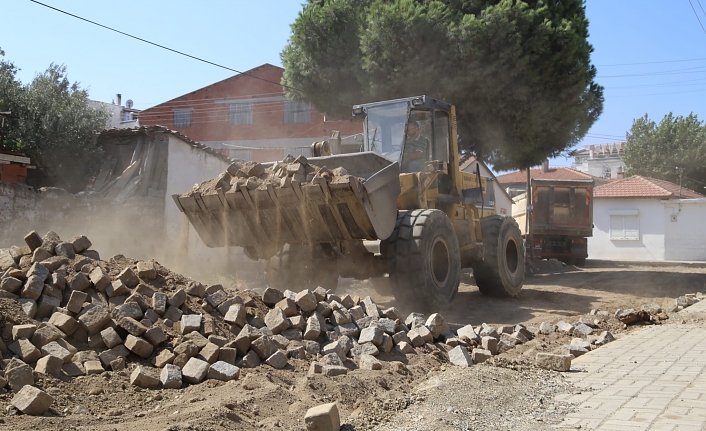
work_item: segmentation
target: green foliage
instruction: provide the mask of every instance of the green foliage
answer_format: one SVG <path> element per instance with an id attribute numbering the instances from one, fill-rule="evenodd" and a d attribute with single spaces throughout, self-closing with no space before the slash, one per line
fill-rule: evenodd
<path id="1" fill-rule="evenodd" d="M 693 112 L 688 116 L 675 116 L 670 112 L 658 124 L 648 118 L 647 114 L 643 117 L 634 120 L 631 128 L 627 135 L 627 144 L 623 159 L 626 164 L 628 175 L 642 175 L 665 180 L 679 184 L 680 171 L 682 175 L 682 184 L 686 187 L 699 192 L 703 192 L 706 185 L 706 127 Z"/>
<path id="2" fill-rule="evenodd" d="M 425 94 L 456 104 L 462 149 L 480 156 L 500 170 L 533 166 L 579 142 L 603 110 L 603 88 L 594 82 L 596 70 L 590 63 L 591 46 L 587 41 L 588 27 L 583 0 L 546 1 L 542 0 L 319 0 L 306 3 L 293 25 L 290 40 L 281 55 L 285 70 L 283 81 L 288 97 L 309 100 L 319 110 L 332 116 L 347 118 L 353 104 Z"/>
<path id="3" fill-rule="evenodd" d="M 16 78 L 17 68 L 9 62 L 0 59 L 0 110 L 12 112 L 12 116 L 6 120 L 3 132 L 4 140 L 1 144 L 4 150 L 25 152 L 39 168 L 47 185 L 59 186 L 74 189 L 80 188 L 100 165 L 101 150 L 96 144 L 96 131 L 105 127 L 107 112 L 88 107 L 88 92 L 80 88 L 78 83 L 71 84 L 67 77 L 65 66 L 51 64 L 44 73 L 36 75 L 31 83 L 24 85 Z"/>

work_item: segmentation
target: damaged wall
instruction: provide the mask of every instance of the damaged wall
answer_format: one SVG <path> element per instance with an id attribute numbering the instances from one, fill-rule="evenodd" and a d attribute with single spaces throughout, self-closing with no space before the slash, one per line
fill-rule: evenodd
<path id="1" fill-rule="evenodd" d="M 35 190 L 24 185 L 0 183 L 0 248 L 22 243 L 26 233 L 34 229 L 42 235 L 49 230 L 55 230 L 63 239 L 85 234 L 106 259 L 115 254 L 146 260 L 155 259 L 166 266 L 205 283 L 226 282 L 235 278 L 237 272 L 259 272 L 259 265 L 246 259 L 239 248 L 208 249 L 173 202 L 171 194 L 189 191 L 195 184 L 214 177 L 225 171 L 230 162 L 224 157 L 205 151 L 197 144 L 170 133 L 156 133 L 152 130 L 124 130 L 121 135 L 112 131 L 102 138 L 107 160 L 106 169 L 99 192 L 84 192 L 74 195 L 62 189 L 46 188 Z M 124 184 L 118 191 L 114 186 L 135 157 L 150 160 L 149 148 L 153 148 L 151 155 L 154 159 L 148 163 L 142 163 L 140 169 L 130 174 L 132 180 L 153 168 L 150 182 L 143 187 L 137 183 L 130 194 L 122 193 L 123 199 L 115 199 L 125 188 Z"/>

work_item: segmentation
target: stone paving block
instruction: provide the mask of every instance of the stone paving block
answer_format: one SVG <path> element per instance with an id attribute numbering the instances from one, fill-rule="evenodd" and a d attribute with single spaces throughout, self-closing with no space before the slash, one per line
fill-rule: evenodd
<path id="1" fill-rule="evenodd" d="M 72 377 L 76 377 L 85 375 L 85 369 L 81 363 L 70 362 L 70 363 L 62 365 L 62 370 L 67 376 Z"/>
<path id="2" fill-rule="evenodd" d="M 359 368 L 366 370 L 382 370 L 382 363 L 377 359 L 373 356 L 368 354 L 364 354 L 360 356 L 359 363 Z"/>
<path id="3" fill-rule="evenodd" d="M 45 355 L 53 356 L 59 359 L 64 363 L 69 363 L 73 357 L 76 352 L 73 352 L 63 346 L 56 341 L 53 341 L 43 346 L 41 349 L 42 354 Z"/>
<path id="4" fill-rule="evenodd" d="M 18 359 L 11 359 L 9 363 L 6 366 L 4 371 L 7 382 L 13 392 L 17 392 L 22 389 L 25 385 L 33 385 L 34 381 L 33 370 L 30 366 Z"/>
<path id="5" fill-rule="evenodd" d="M 181 320 L 181 334 L 187 334 L 194 331 L 199 331 L 201 327 L 202 317 L 201 315 L 192 314 L 188 315 L 182 315 Z"/>
<path id="6" fill-rule="evenodd" d="M 18 301 L 21 307 L 24 312 L 28 317 L 32 318 L 36 315 L 37 309 L 37 305 L 35 301 L 31 299 L 25 298 L 20 298 Z"/>
<path id="7" fill-rule="evenodd" d="M 89 273 L 89 278 L 91 282 L 98 291 L 104 292 L 107 286 L 111 284 L 110 278 L 106 272 L 99 266 L 97 266 Z"/>
<path id="8" fill-rule="evenodd" d="M 73 334 L 78 327 L 78 321 L 70 316 L 65 314 L 56 312 L 57 313 L 53 313 L 48 323 L 53 325 L 67 335 Z"/>
<path id="9" fill-rule="evenodd" d="M 162 368 L 168 364 L 171 364 L 176 356 L 174 353 L 167 349 L 160 352 L 154 359 L 154 365 L 158 368 Z"/>
<path id="10" fill-rule="evenodd" d="M 295 302 L 303 312 L 308 313 L 315 310 L 318 302 L 315 296 L 310 290 L 304 290 L 296 294 Z"/>
<path id="11" fill-rule="evenodd" d="M 288 298 L 284 298 L 273 306 L 284 311 L 286 317 L 291 317 L 297 315 L 298 311 L 296 303 L 293 299 Z"/>
<path id="12" fill-rule="evenodd" d="M 158 326 L 155 326 L 145 331 L 144 336 L 149 342 L 155 346 L 157 346 L 167 341 L 167 336 L 164 332 L 162 328 Z"/>
<path id="13" fill-rule="evenodd" d="M 274 333 L 272 334 L 277 334 L 289 327 L 289 322 L 285 313 L 282 309 L 275 307 L 268 312 L 265 317 L 265 323 L 268 328 Z"/>
<path id="14" fill-rule="evenodd" d="M 65 337 L 65 334 L 57 328 L 50 324 L 46 324 L 36 330 L 32 336 L 31 340 L 32 344 L 33 344 L 39 348 L 51 342 Z"/>
<path id="15" fill-rule="evenodd" d="M 545 353 L 538 353 L 535 362 L 538 367 L 551 370 L 558 371 L 569 371 L 571 367 L 571 355 L 560 355 Z"/>
<path id="16" fill-rule="evenodd" d="M 122 317 L 117 322 L 119 326 L 127 331 L 128 333 L 137 337 L 142 336 L 146 332 L 148 328 L 144 325 L 136 320 L 130 317 Z"/>
<path id="17" fill-rule="evenodd" d="M 215 363 L 218 359 L 219 354 L 220 350 L 220 347 L 213 343 L 210 342 L 199 351 L 198 358 L 204 360 L 210 364 Z"/>
<path id="18" fill-rule="evenodd" d="M 43 374 L 48 375 L 55 377 L 59 377 L 62 371 L 63 361 L 55 356 L 44 356 L 38 360 L 35 367 L 35 371 Z"/>
<path id="19" fill-rule="evenodd" d="M 486 361 L 492 357 L 492 353 L 489 350 L 474 348 L 471 353 L 471 357 L 472 361 L 474 364 L 478 364 L 482 363 Z"/>
<path id="20" fill-rule="evenodd" d="M 141 338 L 129 334 L 126 338 L 124 345 L 128 349 L 139 356 L 143 358 L 149 358 L 154 350 L 154 346 L 149 342 Z"/>
<path id="21" fill-rule="evenodd" d="M 208 362 L 195 358 L 190 358 L 186 364 L 182 369 L 182 380 L 187 383 L 193 384 L 197 384 L 203 381 L 206 377 L 208 373 L 210 366 Z"/>
<path id="22" fill-rule="evenodd" d="M 333 403 L 325 404 L 310 408 L 305 415 L 304 421 L 308 431 L 338 431 L 340 427 L 340 418 L 336 402 Z"/>
<path id="23" fill-rule="evenodd" d="M 139 366 L 130 374 L 130 382 L 132 385 L 144 388 L 158 388 L 160 385 L 160 377 L 157 375 L 156 370 L 143 366 Z"/>
<path id="24" fill-rule="evenodd" d="M 28 339 L 32 337 L 37 328 L 37 326 L 33 324 L 24 324 L 20 325 L 12 325 L 12 334 L 13 340 L 17 340 L 21 338 L 26 338 Z"/>
<path id="25" fill-rule="evenodd" d="M 25 338 L 21 338 L 16 341 L 10 344 L 8 347 L 9 350 L 19 356 L 24 362 L 29 363 L 33 363 L 37 361 L 42 355 L 39 349 L 32 343 L 27 339 Z"/>
<path id="26" fill-rule="evenodd" d="M 53 397 L 40 389 L 28 385 L 25 386 L 12 398 L 11 403 L 17 409 L 28 415 L 43 415 L 50 407 L 54 401 Z"/>
<path id="27" fill-rule="evenodd" d="M 286 355 L 282 351 L 278 350 L 270 356 L 269 356 L 265 362 L 269 365 L 276 369 L 283 369 L 288 363 L 288 359 Z"/>
<path id="28" fill-rule="evenodd" d="M 136 273 L 138 277 L 147 280 L 151 280 L 156 278 L 157 274 L 154 264 L 154 262 L 150 261 L 138 261 L 136 270 L 137 269 Z"/>
<path id="29" fill-rule="evenodd" d="M 450 362 L 456 366 L 467 367 L 471 366 L 473 364 L 473 360 L 464 346 L 458 345 L 448 352 Z"/>
<path id="30" fill-rule="evenodd" d="M 84 291 L 90 287 L 91 283 L 88 277 L 83 273 L 79 272 L 67 280 L 70 288 L 75 291 Z"/>
<path id="31" fill-rule="evenodd" d="M 332 365 L 324 365 L 322 370 L 322 374 L 328 377 L 332 377 L 347 374 L 348 370 L 349 369 L 344 366 Z"/>
<path id="32" fill-rule="evenodd" d="M 75 290 L 71 292 L 69 300 L 66 306 L 67 310 L 71 312 L 76 314 L 80 312 L 83 306 L 83 303 L 87 300 L 88 294 L 84 292 Z"/>
<path id="33" fill-rule="evenodd" d="M 101 305 L 102 306 L 95 306 L 83 314 L 80 315 L 78 319 L 80 324 L 86 331 L 90 335 L 100 332 L 111 319 L 111 315 L 108 308 Z"/>
<path id="34" fill-rule="evenodd" d="M 160 374 L 160 381 L 162 385 L 166 389 L 179 389 L 182 385 L 182 374 L 181 370 L 177 366 L 170 364 L 166 364 L 162 370 Z"/>
<path id="35" fill-rule="evenodd" d="M 102 374 L 105 370 L 102 365 L 101 361 L 87 361 L 83 364 L 86 372 L 86 375 L 98 374 Z"/>
<path id="36" fill-rule="evenodd" d="M 207 375 L 209 379 L 224 381 L 237 380 L 240 374 L 240 369 L 236 366 L 223 361 L 218 361 L 213 364 L 210 367 Z"/>

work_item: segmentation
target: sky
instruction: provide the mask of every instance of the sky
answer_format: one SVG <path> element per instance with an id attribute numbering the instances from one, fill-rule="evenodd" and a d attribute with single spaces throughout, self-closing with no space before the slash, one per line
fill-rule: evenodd
<path id="1" fill-rule="evenodd" d="M 605 87 L 604 111 L 579 146 L 623 141 L 634 119 L 646 115 L 658 122 L 665 114 L 687 115 L 691 112 L 706 115 L 706 0 L 589 0 L 586 6 L 590 34 L 589 41 L 593 46 L 592 62 L 598 69 L 597 82 Z M 5 59 L 20 67 L 19 80 L 28 82 L 52 63 L 66 65 L 69 79 L 88 89 L 91 99 L 110 102 L 121 92 L 123 103 L 128 99 L 134 100 L 134 108 L 144 109 L 231 76 L 233 72 L 178 55 L 76 19 L 27 0 L 0 0 L 0 48 L 5 51 Z M 159 44 L 241 71 L 246 71 L 265 63 L 281 66 L 280 53 L 290 34 L 290 26 L 302 8 L 302 0 L 211 0 L 207 1 L 157 0 L 129 3 L 88 0 L 42 0 L 45 4 Z M 561 157 L 550 161 L 551 165 L 570 166 L 572 159 Z"/>

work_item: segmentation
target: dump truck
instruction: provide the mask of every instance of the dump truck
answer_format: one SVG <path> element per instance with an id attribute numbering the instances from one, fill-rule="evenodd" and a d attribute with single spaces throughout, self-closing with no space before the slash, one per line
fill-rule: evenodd
<path id="1" fill-rule="evenodd" d="M 532 240 L 530 245 L 527 219 L 527 193 L 514 197 L 512 216 L 518 221 L 529 255 L 531 245 L 534 249 L 534 257 L 542 259 L 556 259 L 569 264 L 584 266 L 588 256 L 587 239 L 592 236 L 593 224 L 593 180 L 565 180 L 531 179 L 532 198 L 531 223 L 529 224 L 532 234 Z"/>
<path id="2" fill-rule="evenodd" d="M 265 278 L 269 286 L 281 289 L 335 288 L 339 277 L 386 280 L 399 303 L 431 307 L 447 307 L 458 292 L 462 268 L 471 268 L 480 292 L 485 295 L 516 296 L 522 288 L 525 271 L 524 248 L 519 227 L 512 217 L 499 215 L 483 205 L 483 194 L 488 184 L 477 169 L 475 173 L 460 172 L 455 107 L 428 95 L 357 105 L 352 108 L 353 118 L 363 120 L 363 141 L 361 151 L 353 154 L 327 155 L 328 145 L 319 145 L 316 157 L 287 157 L 279 162 L 233 164 L 221 175 L 172 198 L 208 247 L 241 246 L 249 258 L 266 260 Z"/>

